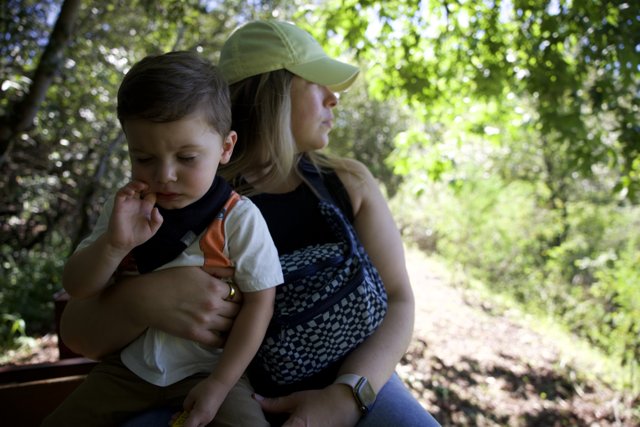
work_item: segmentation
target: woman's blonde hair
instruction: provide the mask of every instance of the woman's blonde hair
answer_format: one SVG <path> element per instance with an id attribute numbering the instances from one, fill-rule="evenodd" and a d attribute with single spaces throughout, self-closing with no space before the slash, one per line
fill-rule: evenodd
<path id="1" fill-rule="evenodd" d="M 219 169 L 219 173 L 226 179 L 233 183 L 237 191 L 243 194 L 251 194 L 255 192 L 243 178 L 250 176 L 258 178 L 265 189 L 276 186 L 288 177 L 292 169 L 299 174 L 297 166 L 302 154 L 298 153 L 291 129 L 291 87 L 294 76 L 291 72 L 284 70 L 277 70 L 245 79 L 230 86 L 232 109 L 232 127 L 238 134 L 237 142 L 230 162 Z M 316 167 L 327 167 L 333 169 L 345 169 L 344 164 L 340 158 L 316 152 L 304 153 Z"/>

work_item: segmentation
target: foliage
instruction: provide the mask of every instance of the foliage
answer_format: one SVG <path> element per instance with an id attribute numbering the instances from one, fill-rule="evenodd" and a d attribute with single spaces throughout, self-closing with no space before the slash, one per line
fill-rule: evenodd
<path id="1" fill-rule="evenodd" d="M 591 333 L 593 340 L 603 347 L 610 348 L 615 354 L 620 356 L 624 363 L 631 365 L 640 361 L 640 311 L 640 294 L 637 289 L 640 282 L 640 271 L 638 267 L 640 263 L 640 249 L 636 242 L 631 242 L 621 252 L 619 256 L 615 256 L 596 271 L 595 276 L 597 281 L 590 290 L 594 298 L 604 303 L 598 306 L 602 315 L 600 319 L 605 323 Z"/>
<path id="2" fill-rule="evenodd" d="M 0 349 L 5 349 L 11 347 L 17 342 L 18 338 L 25 335 L 25 322 L 21 317 L 10 314 L 3 314 L 0 320 Z"/>
<path id="3" fill-rule="evenodd" d="M 53 295 L 59 286 L 64 258 L 46 251 L 21 249 L 16 251 L 3 246 L 0 252 L 2 260 L 0 282 L 0 306 L 5 315 L 13 319 L 10 324 L 15 325 L 19 322 L 20 328 L 3 329 L 0 333 L 0 341 L 5 341 L 11 337 L 17 337 L 16 332 L 30 335 L 52 330 L 54 318 L 53 309 Z M 64 249 L 70 243 L 57 234 L 53 239 L 51 247 Z"/>
<path id="4" fill-rule="evenodd" d="M 552 150 L 557 145 L 563 146 L 565 167 L 586 177 L 590 176 L 594 165 L 604 164 L 617 171 L 616 190 L 637 201 L 640 143 L 639 111 L 640 57 L 637 50 L 640 43 L 640 15 L 631 2 L 599 0 L 595 1 L 551 2 L 544 0 L 512 1 L 460 1 L 454 2 L 398 0 L 382 2 L 377 1 L 337 0 L 316 13 L 304 15 L 320 37 L 326 28 L 329 35 L 343 40 L 363 62 L 373 65 L 367 69 L 373 93 L 384 97 L 399 95 L 413 102 L 427 121 L 446 125 L 469 109 L 470 103 L 495 101 L 498 116 L 509 115 L 510 99 L 525 100 L 532 106 L 531 124 Z M 506 132 L 510 124 L 506 119 L 492 123 L 472 122 L 476 133 L 484 134 L 488 124 Z M 601 128 L 593 130 L 593 122 L 606 124 Z"/>

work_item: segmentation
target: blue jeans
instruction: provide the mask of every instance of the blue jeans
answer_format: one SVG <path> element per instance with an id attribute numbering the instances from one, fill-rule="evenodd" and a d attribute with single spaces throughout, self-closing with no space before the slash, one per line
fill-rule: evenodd
<path id="1" fill-rule="evenodd" d="M 358 422 L 357 427 L 386 427 L 390 426 L 407 427 L 436 427 L 440 425 L 420 404 L 413 396 L 399 377 L 395 373 L 379 392 L 372 410 Z"/>
<path id="2" fill-rule="evenodd" d="M 381 390 L 371 411 L 358 422 L 357 427 L 387 427 L 391 426 L 406 427 L 436 427 L 441 426 L 420 404 L 411 394 L 399 377 L 395 373 Z M 148 427 L 167 426 L 172 415 L 181 408 L 161 408 L 143 413 L 126 422 L 122 427 Z"/>

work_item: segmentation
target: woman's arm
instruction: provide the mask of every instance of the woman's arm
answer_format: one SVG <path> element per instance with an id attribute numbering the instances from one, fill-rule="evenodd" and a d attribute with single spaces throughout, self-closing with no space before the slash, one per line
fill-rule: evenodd
<path id="1" fill-rule="evenodd" d="M 412 335 L 414 318 L 414 299 L 405 263 L 404 250 L 400 234 L 393 219 L 385 199 L 379 189 L 378 184 L 366 167 L 357 161 L 349 160 L 347 164 L 349 172 L 337 171 L 350 196 L 355 216 L 355 227 L 361 241 L 382 278 L 388 295 L 388 311 L 379 329 L 349 355 L 340 368 L 339 374 L 350 373 L 366 377 L 376 392 L 388 381 L 409 344 Z M 361 415 L 349 388 L 340 384 L 333 384 L 322 390 L 310 390 L 275 399 L 258 399 L 266 411 L 287 412 L 293 414 L 285 426 L 294 425 L 300 421 L 314 425 L 351 426 L 356 424 Z"/>
<path id="2" fill-rule="evenodd" d="M 220 333 L 229 331 L 234 317 L 238 314 L 240 296 L 232 302 L 223 300 L 229 295 L 229 285 L 211 276 L 198 267 L 183 267 L 167 269 L 139 276 L 124 278 L 108 288 L 97 296 L 84 299 L 70 299 L 64 311 L 61 321 L 61 336 L 66 345 L 75 352 L 97 360 L 119 350 L 138 336 L 148 327 L 154 327 L 174 335 L 194 340 L 206 345 L 218 347 L 224 343 L 224 339 Z"/>
<path id="3" fill-rule="evenodd" d="M 350 160 L 350 172 L 339 172 L 339 176 L 350 194 L 355 214 L 355 228 L 363 245 L 382 278 L 388 297 L 388 311 L 382 324 L 374 334 L 349 355 L 341 367 L 339 374 L 346 373 L 354 373 L 367 377 L 376 392 L 387 382 L 410 343 L 413 330 L 415 303 L 407 270 L 402 239 L 385 199 L 380 190 L 377 182 L 365 166 L 358 162 Z"/>

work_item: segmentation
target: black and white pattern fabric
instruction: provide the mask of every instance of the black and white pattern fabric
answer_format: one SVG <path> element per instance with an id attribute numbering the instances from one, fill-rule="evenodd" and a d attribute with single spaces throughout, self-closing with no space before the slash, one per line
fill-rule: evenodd
<path id="1" fill-rule="evenodd" d="M 305 175 L 320 195 L 319 208 L 335 236 L 334 242 L 311 246 L 280 256 L 285 282 L 277 288 L 274 316 L 255 361 L 276 384 L 291 384 L 313 375 L 345 356 L 375 331 L 381 323 L 387 311 L 387 297 L 381 278 L 358 239 L 353 227 L 334 203 L 317 176 L 305 171 Z"/>

